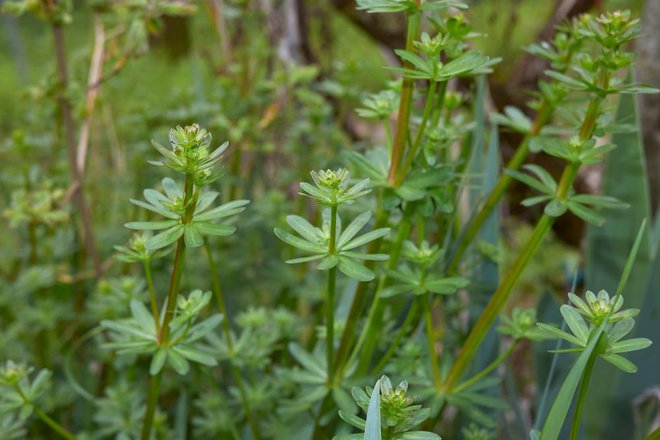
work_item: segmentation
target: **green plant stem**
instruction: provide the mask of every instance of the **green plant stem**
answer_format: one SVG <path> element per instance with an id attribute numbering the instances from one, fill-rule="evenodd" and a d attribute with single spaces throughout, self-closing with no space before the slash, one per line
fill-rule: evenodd
<path id="1" fill-rule="evenodd" d="M 505 360 L 506 360 L 519 344 L 520 340 L 516 339 L 509 347 L 506 351 L 505 351 L 485 368 L 474 376 L 455 387 L 453 391 L 457 393 L 466 389 L 475 384 L 485 377 Z"/>
<path id="2" fill-rule="evenodd" d="M 326 338 L 327 376 L 330 385 L 335 378 L 334 373 L 334 314 L 336 290 L 336 275 L 337 269 L 336 266 L 328 270 L 326 309 Z M 331 207 L 331 219 L 330 228 L 329 247 L 328 251 L 330 255 L 334 255 L 336 251 L 337 208 L 337 205 Z"/>
<path id="3" fill-rule="evenodd" d="M 430 121 L 432 127 L 437 127 L 441 116 L 444 105 L 447 88 L 447 81 L 440 82 L 440 88 L 437 89 L 437 104 L 434 105 L 431 117 L 431 123 Z M 448 124 L 451 120 L 451 112 L 447 111 L 446 114 L 446 123 Z"/>
<path id="4" fill-rule="evenodd" d="M 451 391 L 463 373 L 493 322 L 508 299 L 509 295 L 523 271 L 540 246 L 556 219 L 544 213 L 535 228 L 530 238 L 508 271 L 472 330 L 439 391 L 444 392 Z M 580 138 L 584 143 L 592 136 L 595 129 L 603 97 L 598 95 L 591 98 L 585 118 L 579 131 Z M 573 162 L 568 164 L 564 170 L 555 194 L 557 199 L 564 200 L 568 197 L 580 167 L 580 163 Z M 606 90 L 609 82 L 609 76 L 606 70 L 599 73 L 599 84 Z"/>
<path id="5" fill-rule="evenodd" d="M 579 438 L 580 426 L 584 404 L 589 384 L 596 358 L 597 358 L 600 353 L 598 349 L 598 342 L 595 350 L 593 350 L 587 362 L 581 381 L 575 408 L 573 415 L 573 420 L 570 435 L 570 440 L 578 440 Z M 601 334 L 600 338 L 604 337 Z"/>
<path id="6" fill-rule="evenodd" d="M 507 301 L 510 293 L 525 268 L 540 246 L 556 219 L 544 214 L 537 224 L 530 238 L 508 271 L 469 335 L 440 390 L 446 392 L 450 391 L 459 379 L 500 311 Z M 580 165 L 573 163 L 568 166 L 564 172 L 557 191 L 558 196 L 565 198 L 572 186 Z"/>
<path id="7" fill-rule="evenodd" d="M 388 349 L 376 366 L 371 371 L 370 376 L 376 376 L 383 370 L 389 360 L 397 350 L 401 341 L 406 334 L 410 325 L 417 317 L 417 313 L 419 309 L 419 301 L 413 301 L 405 318 L 396 336 L 388 348 Z"/>
<path id="8" fill-rule="evenodd" d="M 475 216 L 469 223 L 465 232 L 459 239 L 459 244 L 448 263 L 447 273 L 455 273 L 464 253 L 472 242 L 481 229 L 484 223 L 489 217 L 512 182 L 513 178 L 507 174 L 502 173 L 499 177 L 493 189 Z M 514 154 L 504 168 L 513 171 L 518 170 L 525 161 L 529 153 L 529 144 L 532 137 L 537 136 L 550 119 L 555 108 L 550 106 L 544 101 L 535 119 L 530 133 L 522 141 Z"/>
<path id="9" fill-rule="evenodd" d="M 169 335 L 169 323 L 174 313 L 182 275 L 185 258 L 186 248 L 183 235 L 177 240 L 168 294 L 166 301 L 165 312 L 161 326 L 157 335 L 157 342 L 159 346 L 167 346 Z M 149 386 L 147 408 L 143 423 L 141 440 L 148 440 L 150 439 L 154 416 L 160 390 L 160 386 L 163 369 L 159 373 L 151 378 Z M 184 206 L 188 206 L 184 215 L 184 222 L 191 220 L 194 212 L 196 193 L 194 189 L 193 179 L 191 175 L 186 174 L 184 188 Z"/>
<path id="10" fill-rule="evenodd" d="M 368 314 L 366 323 L 354 348 L 348 363 L 350 364 L 355 357 L 359 355 L 360 359 L 358 367 L 358 371 L 365 371 L 375 348 L 380 333 L 377 329 L 382 317 L 383 307 L 381 293 L 385 286 L 387 279 L 387 275 L 382 275 L 380 279 Z M 404 210 L 404 214 L 397 232 L 397 236 L 390 252 L 390 257 L 387 268 L 391 270 L 395 269 L 400 257 L 403 243 L 409 236 L 412 225 L 411 219 L 414 208 L 414 203 L 410 203 Z"/>
<path id="11" fill-rule="evenodd" d="M 356 330 L 359 323 L 362 312 L 366 304 L 369 283 L 358 283 L 348 315 L 336 355 L 335 364 L 335 372 L 340 371 L 351 353 L 351 349 L 354 343 Z M 378 209 L 375 221 L 374 230 L 386 226 L 388 219 L 388 215 L 382 208 L 382 191 L 379 191 L 379 196 Z M 367 252 L 371 254 L 377 252 L 381 243 L 381 238 L 369 243 Z M 364 265 L 372 270 L 374 266 L 374 261 L 366 261 Z"/>
<path id="12" fill-rule="evenodd" d="M 208 239 L 204 236 L 203 243 L 211 276 L 212 288 L 216 299 L 218 310 L 223 317 L 222 324 L 228 350 L 233 356 L 233 340 L 229 323 L 226 306 L 219 276 Z M 242 377 L 241 372 L 230 360 L 229 363 L 230 369 L 235 380 L 246 415 L 247 420 L 255 440 L 261 439 L 261 435 L 245 390 Z"/>
<path id="13" fill-rule="evenodd" d="M 184 239 L 182 236 L 177 242 L 176 247 L 175 254 L 168 293 L 166 300 L 165 314 L 162 318 L 162 322 L 158 336 L 158 345 L 166 345 L 169 337 L 169 324 L 176 306 L 176 298 L 178 295 L 181 277 L 182 275 L 186 250 Z"/>
<path id="14" fill-rule="evenodd" d="M 425 324 L 429 360 L 434 384 L 437 389 L 440 385 L 441 381 L 440 373 L 435 346 L 435 341 L 431 309 L 431 302 L 430 295 L 427 291 L 420 300 L 422 301 Z"/>
<path id="15" fill-rule="evenodd" d="M 158 334 L 160 330 L 160 319 L 159 312 L 156 295 L 154 287 L 150 264 L 150 260 L 143 260 L 143 265 L 149 293 L 152 312 L 154 319 L 156 331 L 156 334 Z"/>
<path id="16" fill-rule="evenodd" d="M 75 436 L 45 413 L 41 408 L 35 405 L 34 407 L 34 411 L 37 416 L 52 429 L 63 438 L 70 440 L 75 440 L 76 438 Z"/>
<path id="17" fill-rule="evenodd" d="M 391 157 L 393 145 L 393 138 L 389 118 L 387 118 L 383 121 L 384 123 L 384 127 L 386 139 L 387 147 L 388 151 Z"/>
<path id="18" fill-rule="evenodd" d="M 388 183 L 394 184 L 401 162 L 403 159 L 409 126 L 409 122 L 411 110 L 414 82 L 412 79 L 404 77 L 403 79 L 397 120 L 392 150 L 391 162 L 388 174 Z M 407 14 L 407 32 L 406 45 L 405 49 L 408 51 L 413 51 L 413 43 L 417 36 L 420 24 L 421 14 L 417 12 Z M 404 61 L 403 66 L 404 69 L 413 67 L 408 62 Z"/>
<path id="19" fill-rule="evenodd" d="M 220 279 L 217 271 L 217 267 L 214 260 L 211 247 L 207 237 L 203 237 L 203 242 L 204 248 L 207 256 L 207 260 L 211 277 L 213 292 L 216 298 L 217 307 L 219 312 L 222 316 L 223 331 L 227 345 L 230 351 L 233 351 L 233 342 L 231 334 L 231 330 L 229 324 L 229 319 L 220 282 Z"/>
<path id="20" fill-rule="evenodd" d="M 447 85 L 446 80 L 441 83 L 441 93 L 438 98 L 440 100 L 438 105 L 434 105 L 436 97 L 436 89 L 438 84 L 436 81 L 432 81 L 428 89 L 425 106 L 421 122 L 414 141 L 403 165 L 395 177 L 394 185 L 397 186 L 401 184 L 412 165 L 422 140 L 425 131 L 428 124 L 428 120 L 434 107 L 442 106 L 444 99 L 444 91 Z"/>
<path id="21" fill-rule="evenodd" d="M 150 440 L 151 436 L 151 431 L 156 408 L 158 401 L 160 386 L 164 369 L 161 369 L 160 372 L 155 375 L 151 376 L 150 381 L 147 399 L 147 407 L 141 433 L 141 440 Z"/>

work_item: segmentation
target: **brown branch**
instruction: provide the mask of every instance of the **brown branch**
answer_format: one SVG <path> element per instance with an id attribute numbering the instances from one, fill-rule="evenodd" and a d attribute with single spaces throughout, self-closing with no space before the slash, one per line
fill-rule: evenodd
<path id="1" fill-rule="evenodd" d="M 85 172 L 86 158 L 89 145 L 89 140 L 92 122 L 92 117 L 99 89 L 98 87 L 91 87 L 100 81 L 105 51 L 105 28 L 101 20 L 97 17 L 94 18 L 94 47 L 91 59 L 88 80 L 88 86 L 86 95 L 85 112 L 85 116 L 82 122 L 77 149 L 77 158 L 76 165 L 81 176 L 84 176 Z"/>
<path id="2" fill-rule="evenodd" d="M 72 195 L 73 202 L 81 218 L 83 240 L 89 258 L 91 258 L 96 276 L 100 277 L 102 273 L 102 265 L 96 245 L 92 227 L 91 214 L 85 199 L 83 188 L 83 177 L 77 165 L 77 148 L 74 131 L 74 124 L 71 105 L 65 94 L 68 86 L 68 77 L 63 29 L 60 24 L 53 24 L 52 28 L 57 72 L 59 83 L 59 87 L 56 100 L 61 115 L 68 152 L 69 166 L 73 184 L 75 188 Z"/>

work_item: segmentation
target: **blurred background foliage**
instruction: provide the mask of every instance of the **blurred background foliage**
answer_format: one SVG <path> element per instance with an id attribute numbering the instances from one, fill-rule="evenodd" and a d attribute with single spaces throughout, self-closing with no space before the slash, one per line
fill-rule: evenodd
<path id="1" fill-rule="evenodd" d="M 198 2 L 196 14 L 160 17 L 127 31 L 135 23 L 123 16 L 103 18 L 103 3 L 74 1 L 72 24 L 64 27 L 70 78 L 65 93 L 71 100 L 76 121 L 84 120 L 89 65 L 96 20 L 106 20 L 107 57 L 92 120 L 85 182 L 100 254 L 115 276 L 99 281 L 86 271 L 80 255 L 81 239 L 75 234 L 67 201 L 69 186 L 63 136 L 56 122 L 61 116 L 53 98 L 58 92 L 51 30 L 36 18 L 0 15 L 0 188 L 0 208 L 10 229 L 0 235 L 0 273 L 4 281 L 0 293 L 0 359 L 19 359 L 47 368 L 63 368 L 64 359 L 59 354 L 70 340 L 58 337 L 58 323 L 64 323 L 68 339 L 85 327 L 72 324 L 76 312 L 63 304 L 83 298 L 90 303 L 89 326 L 102 317 L 126 316 L 131 298 L 146 298 L 145 288 L 126 264 L 112 260 L 113 245 L 126 242 L 129 234 L 122 224 L 139 213 L 126 202 L 164 174 L 145 163 L 154 156 L 149 139 L 164 141 L 169 127 L 195 122 L 210 130 L 217 145 L 226 139 L 243 153 L 240 161 L 226 163 L 230 172 L 220 186 L 225 194 L 253 199 L 253 213 L 235 236 L 216 246 L 223 256 L 220 272 L 230 292 L 229 308 L 243 310 L 248 305 L 294 305 L 293 293 L 306 299 L 296 312 L 304 321 L 323 290 L 319 279 L 280 263 L 284 251 L 271 233 L 288 212 L 319 214 L 296 194 L 296 184 L 310 168 L 331 167 L 344 163 L 338 152 L 350 144 L 358 150 L 384 138 L 382 129 L 358 119 L 354 113 L 365 94 L 382 90 L 396 76 L 382 67 L 396 63 L 392 50 L 403 46 L 405 24 L 402 17 L 384 23 L 355 10 L 353 0 L 225 0 L 230 46 L 223 46 L 213 8 L 217 0 Z M 490 113 L 510 105 L 523 106 L 545 67 L 529 59 L 523 46 L 551 36 L 556 23 L 583 12 L 625 8 L 643 16 L 644 0 L 474 0 L 467 15 L 470 22 L 483 36 L 474 40 L 474 47 L 486 54 L 504 58 L 489 79 L 486 107 Z M 516 288 L 514 306 L 536 306 L 539 295 L 558 298 L 574 281 L 612 273 L 623 264 L 602 258 L 608 249 L 593 250 L 600 238 L 572 215 L 558 222 L 550 239 Z M 625 259 L 642 217 L 653 217 L 660 190 L 654 182 L 660 144 L 623 139 L 637 146 L 638 157 L 627 158 L 641 177 L 629 185 L 629 194 L 643 194 L 647 209 L 608 220 L 610 230 L 628 232 L 616 245 L 618 255 Z M 524 189 L 516 187 L 502 211 L 506 214 L 491 250 L 502 272 L 531 233 L 529 223 L 538 213 L 518 207 Z M 646 301 L 643 329 L 657 337 L 658 300 L 650 277 L 659 273 L 652 255 L 658 247 L 656 229 L 647 246 L 647 273 L 640 274 L 638 306 Z M 593 169 L 581 175 L 577 186 L 599 193 L 604 183 L 615 196 L 617 168 Z M 191 254 L 183 290 L 207 284 L 208 272 Z M 100 407 L 107 409 L 135 398 L 122 383 L 110 392 Z M 73 391 L 63 385 L 44 406 L 78 405 Z M 502 134 L 500 153 L 507 159 L 517 144 L 516 134 Z M 160 260 L 153 265 L 157 284 L 167 284 L 167 262 Z M 214 417 L 202 413 L 196 421 L 205 433 Z M 647 39 L 660 41 L 660 29 L 642 27 Z M 267 400 L 276 390 L 254 390 L 255 398 Z M 530 356 L 530 349 L 512 361 L 523 366 Z M 539 155 L 532 159 L 553 168 L 552 159 Z M 261 318 L 252 308 L 244 315 L 245 321 Z M 460 84 L 467 96 L 474 96 L 473 84 Z M 619 390 L 625 402 L 639 395 Z M 643 135 L 658 128 L 648 123 L 641 127 Z M 591 269 L 583 274 L 585 249 Z M 644 401 L 638 408 L 641 418 L 650 403 Z M 522 387 L 527 399 L 537 391 Z M 603 411 L 586 416 L 600 419 Z M 86 385 L 103 386 L 88 379 Z M 536 378 L 524 377 L 529 386 Z M 506 417 L 519 417 L 511 410 Z M 84 409 L 80 417 L 91 417 Z"/>

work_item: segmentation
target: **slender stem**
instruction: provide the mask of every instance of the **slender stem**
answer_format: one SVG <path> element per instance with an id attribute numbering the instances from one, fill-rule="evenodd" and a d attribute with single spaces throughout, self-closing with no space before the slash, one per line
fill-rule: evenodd
<path id="1" fill-rule="evenodd" d="M 535 254 L 557 218 L 544 214 L 537 224 L 531 236 L 503 279 L 500 285 L 494 293 L 486 308 L 475 324 L 440 390 L 450 392 L 463 373 L 499 312 L 506 303 L 510 293 L 528 263 Z M 595 129 L 603 98 L 598 95 L 591 98 L 586 115 L 579 132 L 580 138 L 584 143 L 592 136 Z M 559 182 L 555 195 L 557 199 L 564 200 L 568 197 L 578 173 L 580 166 L 580 162 L 572 162 L 567 165 Z M 608 70 L 604 69 L 599 74 L 599 84 L 602 88 L 607 89 L 609 82 Z"/>
<path id="2" fill-rule="evenodd" d="M 335 361 L 334 356 L 334 316 L 335 300 L 336 278 L 336 267 L 334 267 L 328 271 L 326 308 L 326 352 L 328 375 L 328 380 L 332 383 L 334 376 L 334 365 Z"/>
<path id="3" fill-rule="evenodd" d="M 490 364 L 480 372 L 475 375 L 469 379 L 460 384 L 454 388 L 454 392 L 457 393 L 468 388 L 478 382 L 489 374 L 493 370 L 505 360 L 515 349 L 521 341 L 517 339 L 510 345 L 508 349 L 504 352 Z"/>
<path id="4" fill-rule="evenodd" d="M 155 322 L 156 332 L 158 334 L 160 330 L 160 319 L 158 305 L 151 272 L 150 263 L 149 259 L 143 261 L 144 270 L 149 292 L 152 311 L 152 313 Z"/>
<path id="5" fill-rule="evenodd" d="M 351 353 L 351 349 L 355 340 L 355 334 L 363 309 L 366 305 L 369 283 L 358 283 L 349 312 L 336 355 L 335 371 L 340 370 L 343 366 Z M 382 208 L 382 191 L 379 191 L 379 198 L 378 209 L 373 229 L 377 229 L 386 226 L 388 219 L 388 215 Z M 379 248 L 382 239 L 378 239 L 369 243 L 367 253 L 375 253 Z M 369 268 L 374 268 L 374 261 L 366 261 L 365 266 Z"/>
<path id="6" fill-rule="evenodd" d="M 399 109 L 392 150 L 391 162 L 388 174 L 388 181 L 393 184 L 395 180 L 400 165 L 403 158 L 409 126 L 409 121 L 411 110 L 412 98 L 414 83 L 412 79 L 404 77 L 403 80 L 399 105 Z M 413 51 L 413 42 L 417 37 L 421 16 L 418 12 L 408 14 L 406 46 L 407 51 Z M 411 68 L 410 63 L 404 61 L 403 68 Z"/>
<path id="7" fill-rule="evenodd" d="M 363 372 L 367 368 L 378 339 L 380 332 L 376 329 L 382 317 L 383 307 L 381 293 L 384 288 L 387 279 L 387 275 L 382 275 L 380 279 L 368 314 L 366 323 L 354 348 L 350 359 L 352 360 L 359 356 L 360 360 L 358 370 Z M 414 203 L 410 203 L 406 208 L 402 219 L 398 229 L 397 236 L 390 252 L 390 258 L 388 262 L 388 269 L 395 269 L 398 263 L 403 243 L 410 233 L 412 224 L 411 217 L 414 210 Z"/>
<path id="8" fill-rule="evenodd" d="M 435 339 L 433 329 L 430 294 L 427 292 L 421 299 L 423 306 L 423 311 L 425 320 L 425 324 L 429 361 L 431 365 L 431 370 L 434 384 L 437 389 L 440 386 L 441 380 L 436 350 L 435 349 Z"/>
<path id="9" fill-rule="evenodd" d="M 217 268 L 208 239 L 204 237 L 203 242 L 211 275 L 212 285 L 218 308 L 223 317 L 222 323 L 227 347 L 230 353 L 233 353 L 233 340 L 229 324 L 229 320 Z M 257 440 L 261 438 L 260 432 L 252 411 L 243 382 L 240 370 L 230 361 L 229 363 L 231 371 L 235 379 L 246 415 L 246 417 L 254 438 Z"/>
<path id="10" fill-rule="evenodd" d="M 183 235 L 177 241 L 170 282 L 169 289 L 166 301 L 165 313 L 162 324 L 157 334 L 157 341 L 159 346 L 165 346 L 168 344 L 169 332 L 169 323 L 174 313 L 178 293 L 184 265 L 186 249 Z M 150 439 L 154 416 L 160 390 L 160 385 L 163 369 L 159 373 L 151 378 L 149 386 L 147 408 L 143 423 L 141 440 L 148 440 Z M 184 206 L 187 206 L 183 221 L 190 221 L 194 212 L 196 194 L 194 187 L 192 176 L 186 174 L 184 187 Z"/>
<path id="11" fill-rule="evenodd" d="M 431 112 L 436 105 L 434 105 L 435 101 L 436 89 L 438 84 L 436 81 L 432 81 L 428 89 L 425 106 L 421 122 L 414 141 L 403 165 L 397 173 L 394 183 L 396 186 L 400 185 L 412 165 L 424 135 Z M 441 90 L 446 90 L 447 81 L 441 82 Z M 442 105 L 444 98 L 444 92 L 437 98 L 440 99 L 439 105 Z"/>
<path id="12" fill-rule="evenodd" d="M 245 389 L 240 371 L 230 361 L 230 368 L 235 379 L 239 392 L 244 409 L 245 409 L 246 417 L 254 438 L 254 440 L 259 440 L 262 438 L 248 399 Z"/>
<path id="13" fill-rule="evenodd" d="M 593 350 L 587 362 L 582 378 L 574 412 L 572 425 L 570 433 L 570 440 L 578 440 L 579 438 L 580 426 L 582 413 L 587 392 L 595 361 L 599 354 L 599 350 Z M 601 333 L 601 338 L 603 337 Z"/>
<path id="14" fill-rule="evenodd" d="M 161 381 L 164 369 L 161 369 L 161 371 L 155 375 L 151 376 L 150 381 L 147 400 L 147 407 L 141 433 L 141 440 L 150 440 L 151 436 L 151 431 L 154 417 L 159 395 Z"/>
<path id="15" fill-rule="evenodd" d="M 333 383 L 335 376 L 334 365 L 335 361 L 334 356 L 334 315 L 336 288 L 336 275 L 337 269 L 336 266 L 328 271 L 326 309 L 326 350 L 328 378 L 329 384 Z M 329 244 L 328 251 L 330 255 L 334 255 L 336 250 L 337 208 L 337 206 L 331 206 L 331 218 Z"/>
<path id="16" fill-rule="evenodd" d="M 374 376 L 380 373 L 384 368 L 389 360 L 398 348 L 401 341 L 406 334 L 409 326 L 416 319 L 419 306 L 419 302 L 414 300 L 397 334 L 386 352 L 376 366 L 371 371 L 370 376 Z"/>
<path id="17" fill-rule="evenodd" d="M 391 132 L 390 122 L 389 118 L 387 118 L 382 122 L 384 122 L 384 126 L 386 138 L 387 148 L 390 155 L 391 156 L 392 155 L 393 141 L 392 130 Z"/>
<path id="18" fill-rule="evenodd" d="M 176 304 L 176 298 L 178 294 L 183 268 L 186 250 L 184 239 L 182 236 L 177 242 L 173 266 L 168 294 L 166 301 L 165 313 L 162 319 L 162 323 L 158 335 L 158 341 L 159 345 L 166 345 L 169 335 L 169 323 L 173 315 Z"/>
<path id="19" fill-rule="evenodd" d="M 469 363 L 493 322 L 508 299 L 509 295 L 526 266 L 538 249 L 554 223 L 555 218 L 544 214 L 537 224 L 529 240 L 512 265 L 499 286 L 492 296 L 486 308 L 475 324 L 441 388 L 444 391 L 450 391 L 459 379 Z M 566 169 L 560 183 L 561 194 L 565 197 L 571 187 L 580 164 L 571 164 Z"/>
<path id="20" fill-rule="evenodd" d="M 493 189 L 475 216 L 469 223 L 465 232 L 459 239 L 458 246 L 452 255 L 448 263 L 447 273 L 455 273 L 463 255 L 474 238 L 481 229 L 484 223 L 490 216 L 492 212 L 513 181 L 513 177 L 503 172 L 499 177 Z M 538 135 L 543 127 L 549 120 L 555 108 L 550 106 L 544 101 L 534 121 L 530 134 L 525 137 L 508 163 L 506 164 L 505 169 L 514 171 L 519 169 L 526 159 L 529 153 L 529 145 L 531 138 Z"/>
<path id="21" fill-rule="evenodd" d="M 38 417 L 52 429 L 62 437 L 69 440 L 75 440 L 76 438 L 75 436 L 45 413 L 41 408 L 35 405 L 33 406 L 34 410 Z"/>
<path id="22" fill-rule="evenodd" d="M 207 237 L 204 237 L 203 242 L 204 247 L 207 257 L 208 264 L 211 277 L 212 286 L 219 312 L 222 316 L 223 329 L 227 345 L 230 351 L 233 351 L 233 342 L 225 302 L 216 265 L 213 256 L 211 247 Z"/>

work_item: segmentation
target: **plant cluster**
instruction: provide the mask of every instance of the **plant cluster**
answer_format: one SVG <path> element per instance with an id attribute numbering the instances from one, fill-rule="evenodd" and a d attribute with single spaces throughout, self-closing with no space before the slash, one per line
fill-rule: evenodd
<path id="1" fill-rule="evenodd" d="M 298 65 L 287 44 L 274 51 L 267 35 L 250 30 L 276 28 L 252 1 L 208 1 L 209 20 L 220 39 L 209 86 L 203 80 L 191 87 L 113 103 L 112 92 L 131 92 L 130 64 L 138 66 L 169 17 L 195 14 L 192 2 L 92 2 L 95 39 L 88 84 L 69 76 L 62 29 L 77 17 L 73 3 L 12 0 L 2 8 L 16 15 L 30 13 L 46 21 L 53 33 L 57 75 L 31 91 L 33 98 L 47 104 L 33 111 L 33 132 L 18 131 L 5 142 L 7 153 L 25 162 L 29 151 L 57 162 L 49 170 L 42 163 L 22 166 L 4 176 L 12 192 L 2 213 L 22 250 L 8 260 L 0 286 L 0 359 L 0 438 L 133 439 L 184 439 L 188 438 L 430 440 L 443 438 L 492 439 L 519 408 L 512 396 L 525 391 L 514 375 L 528 374 L 527 359 L 553 338 L 573 345 L 551 352 L 575 354 L 548 411 L 545 390 L 532 414 L 534 425 L 519 429 L 533 438 L 559 439 L 573 405 L 570 439 L 578 439 L 592 374 L 607 363 L 628 374 L 639 368 L 622 354 L 650 348 L 651 340 L 630 335 L 644 321 L 636 302 L 628 282 L 647 232 L 644 222 L 630 251 L 615 294 L 572 288 L 566 304 L 542 308 L 533 296 L 514 302 L 512 292 L 543 246 L 558 218 L 572 214 L 595 228 L 607 224 L 609 209 L 626 209 L 635 203 L 611 195 L 578 193 L 576 182 L 581 171 L 617 152 L 617 134 L 633 132 L 626 115 L 611 110 L 636 94 L 658 92 L 628 79 L 634 56 L 628 47 L 640 34 L 639 21 L 626 11 L 582 16 L 560 25 L 551 41 L 530 45 L 528 52 L 550 63 L 526 109 L 508 107 L 487 116 L 485 78 L 501 61 L 473 48 L 482 35 L 471 27 L 467 3 L 451 0 L 357 0 L 358 11 L 406 17 L 406 48 L 394 51 L 401 65 L 386 69 L 392 80 L 368 94 L 357 86 L 347 65 Z M 505 264 L 497 210 L 515 180 L 526 186 L 522 206 L 538 210 L 531 234 Z M 341 127 L 354 113 L 383 138 L 353 143 Z M 521 140 L 508 164 L 499 167 L 499 133 L 516 132 Z M 530 153 L 552 157 L 562 166 L 559 175 L 529 160 Z M 110 148 L 86 154 L 102 135 Z M 543 322 L 558 308 L 562 327 Z M 145 138 L 168 139 L 147 149 Z M 126 204 L 119 194 L 143 194 Z M 216 147 L 210 132 L 228 139 Z M 56 120 L 58 130 L 35 122 Z M 92 191 L 108 195 L 95 202 Z"/>

